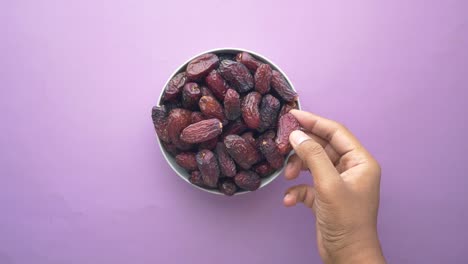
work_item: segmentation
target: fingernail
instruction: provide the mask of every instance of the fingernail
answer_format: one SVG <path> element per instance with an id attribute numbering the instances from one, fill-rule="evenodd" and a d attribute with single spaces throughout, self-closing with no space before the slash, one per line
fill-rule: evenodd
<path id="1" fill-rule="evenodd" d="M 293 147 L 295 147 L 299 145 L 303 142 L 307 140 L 311 139 L 308 135 L 303 132 L 299 130 L 296 130 L 291 133 L 289 138 L 291 143 Z"/>
<path id="2" fill-rule="evenodd" d="M 291 195 L 289 193 L 285 195 L 283 199 L 284 201 L 288 201 L 286 200 L 290 199 Z"/>

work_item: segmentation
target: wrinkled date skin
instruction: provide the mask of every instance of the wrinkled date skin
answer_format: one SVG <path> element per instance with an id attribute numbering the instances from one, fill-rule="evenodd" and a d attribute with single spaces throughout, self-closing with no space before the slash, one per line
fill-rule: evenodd
<path id="1" fill-rule="evenodd" d="M 220 192 L 228 196 L 231 196 L 235 194 L 237 190 L 237 187 L 234 182 L 230 179 L 224 179 L 218 184 L 218 188 Z"/>
<path id="2" fill-rule="evenodd" d="M 224 107 L 225 115 L 228 120 L 235 120 L 240 117 L 241 113 L 240 95 L 233 89 L 228 89 L 225 96 L 224 101 Z"/>
<path id="3" fill-rule="evenodd" d="M 256 148 L 256 141 L 253 135 L 253 132 L 249 131 L 250 132 L 246 132 L 241 135 L 241 137 L 249 143 L 255 148 Z"/>
<path id="4" fill-rule="evenodd" d="M 272 140 L 274 139 L 266 138 L 264 139 L 263 139 L 260 145 L 260 150 L 261 152 L 265 157 L 268 162 L 274 169 L 278 169 L 282 167 L 284 163 L 284 156 L 280 154 L 277 148 L 277 144 Z"/>
<path id="5" fill-rule="evenodd" d="M 278 127 L 276 141 L 277 147 L 279 151 L 280 154 L 285 155 L 289 153 L 292 149 L 292 147 L 289 142 L 289 137 L 291 133 L 295 130 L 296 130 L 300 129 L 300 125 L 296 118 L 291 114 L 287 113 L 280 118 L 278 123 Z"/>
<path id="6" fill-rule="evenodd" d="M 164 101 L 171 101 L 176 100 L 182 91 L 182 89 L 186 83 L 187 79 L 185 72 L 183 72 L 175 75 L 169 82 L 165 89 L 165 91 L 163 97 Z"/>
<path id="7" fill-rule="evenodd" d="M 192 124 L 195 123 L 199 122 L 203 120 L 205 120 L 204 115 L 200 112 L 194 111 L 196 112 L 192 112 L 191 116 L 191 120 Z"/>
<path id="8" fill-rule="evenodd" d="M 205 82 L 208 86 L 214 95 L 219 101 L 223 101 L 227 91 L 230 87 L 227 83 L 222 77 L 216 70 L 212 70 L 205 78 Z"/>
<path id="9" fill-rule="evenodd" d="M 221 174 L 226 177 L 233 177 L 237 174 L 236 165 L 234 161 L 228 153 L 224 144 L 220 142 L 218 142 L 216 146 L 216 152 L 217 156 Z"/>
<path id="10" fill-rule="evenodd" d="M 187 143 L 198 143 L 210 140 L 216 137 L 222 133 L 222 123 L 218 119 L 212 118 L 195 123 L 188 126 L 183 130 L 180 136 L 181 140 Z"/>
<path id="11" fill-rule="evenodd" d="M 258 136 L 258 138 L 256 140 L 256 148 L 259 149 L 260 149 L 261 143 L 266 139 L 270 139 L 274 140 L 276 136 L 276 134 L 273 130 L 269 130 Z"/>
<path id="12" fill-rule="evenodd" d="M 205 187 L 205 185 L 203 181 L 202 175 L 201 175 L 200 171 L 193 171 L 189 177 L 189 182 L 200 187 Z"/>
<path id="13" fill-rule="evenodd" d="M 176 163 L 188 171 L 193 171 L 198 170 L 198 166 L 196 160 L 196 154 L 191 152 L 184 152 L 175 156 Z"/>
<path id="14" fill-rule="evenodd" d="M 221 105 L 214 97 L 208 96 L 202 96 L 200 100 L 199 101 L 199 106 L 201 111 L 205 116 L 219 119 L 221 121 L 224 123 L 226 120 L 224 114 L 223 109 Z"/>
<path id="15" fill-rule="evenodd" d="M 276 170 L 266 161 L 260 163 L 255 165 L 251 170 L 258 174 L 261 178 L 267 177 L 272 174 Z"/>
<path id="16" fill-rule="evenodd" d="M 241 63 L 235 61 L 227 60 L 222 60 L 218 70 L 222 77 L 229 82 L 231 86 L 232 86 L 240 93 L 244 93 L 249 91 L 253 89 L 254 85 L 254 79 L 252 75 L 249 71 L 246 66 Z"/>
<path id="17" fill-rule="evenodd" d="M 240 171 L 234 178 L 236 185 L 243 189 L 248 191 L 252 191 L 256 190 L 260 187 L 261 181 L 260 177 L 255 172 L 249 171 Z"/>
<path id="18" fill-rule="evenodd" d="M 260 124 L 260 116 L 259 107 L 261 102 L 262 96 L 257 92 L 251 92 L 245 96 L 242 102 L 242 106 L 241 109 L 242 113 L 242 117 L 248 128 L 255 129 L 259 128 Z"/>
<path id="19" fill-rule="evenodd" d="M 255 90 L 258 92 L 263 95 L 268 93 L 270 91 L 270 87 L 272 76 L 272 71 L 271 67 L 267 64 L 261 64 L 257 69 L 254 76 L 255 86 Z"/>
<path id="20" fill-rule="evenodd" d="M 297 93 L 293 90 L 284 77 L 281 73 L 273 69 L 272 73 L 271 86 L 281 98 L 287 102 L 291 102 L 295 101 L 299 98 L 298 97 Z"/>
<path id="21" fill-rule="evenodd" d="M 182 92 L 182 106 L 187 109 L 191 110 L 195 110 L 198 106 L 198 102 L 202 95 L 201 96 L 201 91 L 199 88 L 198 84 L 193 82 L 190 82 L 186 84 L 185 85 Z"/>
<path id="22" fill-rule="evenodd" d="M 209 96 L 214 97 L 214 95 L 211 90 L 207 87 L 205 86 L 201 86 L 200 88 L 202 96 Z"/>
<path id="23" fill-rule="evenodd" d="M 208 53 L 200 56 L 192 60 L 187 66 L 186 71 L 186 75 L 189 80 L 199 80 L 204 77 L 211 71 L 217 67 L 218 67 L 219 61 L 217 55 L 210 53 Z"/>
<path id="24" fill-rule="evenodd" d="M 262 132 L 266 130 L 275 126 L 277 122 L 277 117 L 281 106 L 279 100 L 273 96 L 269 94 L 266 94 L 262 99 L 262 101 L 260 107 L 260 125 L 258 129 L 258 131 Z"/>
<path id="25" fill-rule="evenodd" d="M 246 52 L 241 52 L 236 55 L 236 61 L 241 63 L 245 65 L 250 71 L 255 72 L 256 72 L 257 68 L 263 63 L 260 62 L 256 59 L 250 54 Z"/>
<path id="26" fill-rule="evenodd" d="M 219 140 L 219 137 L 216 137 L 207 141 L 201 142 L 198 147 L 199 150 L 207 149 L 209 150 L 213 150 L 215 149 L 217 144 Z"/>
<path id="27" fill-rule="evenodd" d="M 192 145 L 184 142 L 180 139 L 180 135 L 183 129 L 184 129 L 191 124 L 191 111 L 184 109 L 177 108 L 172 110 L 169 114 L 168 118 L 167 131 L 170 139 L 173 144 L 178 148 L 182 150 L 186 150 L 191 149 Z"/>
<path id="28" fill-rule="evenodd" d="M 170 139 L 167 130 L 167 113 L 165 107 L 166 106 L 154 106 L 152 109 L 152 118 L 155 129 L 159 139 L 165 142 L 170 142 Z"/>
<path id="29" fill-rule="evenodd" d="M 226 147 L 226 149 L 229 154 L 240 167 L 247 170 L 254 164 L 260 160 L 260 156 L 257 150 L 253 146 L 240 136 L 236 135 L 229 135 L 224 139 L 224 143 Z"/>
<path id="30" fill-rule="evenodd" d="M 247 130 L 247 126 L 245 124 L 242 119 L 238 119 L 234 121 L 229 123 L 225 128 L 221 137 L 223 141 L 229 135 L 238 135 L 242 133 Z"/>
<path id="31" fill-rule="evenodd" d="M 205 185 L 215 188 L 217 185 L 220 173 L 216 156 L 212 151 L 204 149 L 198 152 L 196 156 L 196 159 L 199 170 L 201 172 L 203 181 Z"/>

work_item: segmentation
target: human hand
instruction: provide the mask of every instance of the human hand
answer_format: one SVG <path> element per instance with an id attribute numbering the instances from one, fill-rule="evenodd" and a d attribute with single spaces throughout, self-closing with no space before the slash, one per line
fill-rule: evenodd
<path id="1" fill-rule="evenodd" d="M 345 127 L 338 123 L 307 112 L 295 110 L 289 112 L 295 116 L 306 132 L 294 131 L 290 136 L 290 141 L 296 153 L 289 160 L 285 170 L 285 177 L 289 180 L 296 179 L 302 169 L 309 169 L 313 177 L 314 186 L 298 185 L 288 189 L 284 198 L 284 205 L 293 206 L 300 202 L 312 209 L 316 217 L 317 242 L 322 260 L 326 263 L 385 263 L 380 246 L 377 233 L 377 216 L 379 204 L 380 168 L 377 162 L 352 134 Z"/>

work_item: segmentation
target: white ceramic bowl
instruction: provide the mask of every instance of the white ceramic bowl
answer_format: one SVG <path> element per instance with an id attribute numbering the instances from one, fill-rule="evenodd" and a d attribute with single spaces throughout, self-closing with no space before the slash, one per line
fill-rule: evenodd
<path id="1" fill-rule="evenodd" d="M 180 72 L 185 70 L 188 63 L 195 58 L 199 56 L 207 53 L 224 54 L 236 54 L 240 52 L 247 52 L 260 61 L 268 64 L 274 69 L 282 73 L 285 78 L 291 87 L 295 90 L 292 83 L 284 72 L 275 64 L 271 61 L 265 57 L 255 52 L 249 50 L 238 48 L 219 48 L 206 51 L 198 54 L 189 59 L 176 69 L 174 73 L 170 76 L 163 87 L 160 95 L 158 101 L 159 106 L 162 102 L 162 98 L 165 88 L 173 77 Z M 177 164 L 174 157 L 168 152 L 164 148 L 159 139 L 158 140 L 159 144 L 164 157 L 170 166 L 178 176 L 192 186 L 199 189 L 213 194 L 225 195 L 215 189 L 207 189 L 191 184 L 188 179 L 190 175 L 188 172 Z M 276 171 L 268 177 L 262 178 L 261 183 L 259 189 L 264 187 L 270 183 L 281 174 L 285 166 L 282 167 L 282 168 Z M 250 192 L 248 191 L 241 191 L 234 195 L 238 195 Z M 301 109 L 300 103 L 298 99 L 297 104 L 299 109 Z M 285 163 L 287 160 L 285 158 Z"/>

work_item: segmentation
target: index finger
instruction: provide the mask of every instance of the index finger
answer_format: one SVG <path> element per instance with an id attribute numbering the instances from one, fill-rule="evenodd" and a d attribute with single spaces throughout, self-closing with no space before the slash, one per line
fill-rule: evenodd
<path id="1" fill-rule="evenodd" d="M 302 127 L 323 139 L 327 141 L 340 156 L 362 147 L 361 143 L 357 139 L 352 133 L 339 123 L 329 119 L 307 112 L 299 110 L 294 109 L 289 112 L 298 120 Z"/>

